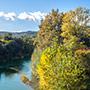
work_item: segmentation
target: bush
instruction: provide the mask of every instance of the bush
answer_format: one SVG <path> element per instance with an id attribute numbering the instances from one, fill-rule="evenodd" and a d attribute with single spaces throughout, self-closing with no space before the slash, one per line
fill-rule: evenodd
<path id="1" fill-rule="evenodd" d="M 70 52 L 63 47 L 61 46 L 57 48 L 55 47 L 49 48 L 43 51 L 42 55 L 41 56 L 40 62 L 37 67 L 38 67 L 37 72 L 40 78 L 40 87 L 39 85 L 40 90 L 83 90 L 88 89 L 88 86 L 89 82 L 87 85 L 87 81 L 90 80 L 88 75 L 86 73 L 87 67 L 81 66 L 81 60 L 77 58 L 74 57 L 71 53 L 72 52 Z"/>
<path id="2" fill-rule="evenodd" d="M 31 82 L 26 75 L 22 75 L 21 79 L 24 84 L 31 86 Z"/>
<path id="3" fill-rule="evenodd" d="M 37 70 L 37 65 L 39 64 L 41 55 L 42 52 L 35 48 L 31 58 L 31 64 L 32 74 L 32 78 L 33 88 L 38 88 L 39 84 L 38 81 L 39 83 L 39 77 L 36 70 Z"/>
<path id="4" fill-rule="evenodd" d="M 86 71 L 87 74 L 90 75 L 90 50 L 77 50 L 76 52 L 75 50 L 75 55 L 76 59 L 79 59 L 80 60 L 80 64 L 82 67 L 87 68 Z"/>

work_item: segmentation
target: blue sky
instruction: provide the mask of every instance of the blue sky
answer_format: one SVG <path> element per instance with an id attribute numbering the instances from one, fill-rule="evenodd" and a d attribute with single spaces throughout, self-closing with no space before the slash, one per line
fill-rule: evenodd
<path id="1" fill-rule="evenodd" d="M 0 31 L 7 31 L 11 32 L 20 31 L 27 31 L 29 30 L 33 31 L 37 31 L 39 30 L 38 25 L 40 24 L 40 20 L 48 13 L 51 12 L 51 9 L 56 9 L 58 8 L 60 12 L 66 12 L 68 10 L 72 10 L 78 7 L 82 6 L 87 8 L 90 9 L 90 0 L 0 0 Z"/>

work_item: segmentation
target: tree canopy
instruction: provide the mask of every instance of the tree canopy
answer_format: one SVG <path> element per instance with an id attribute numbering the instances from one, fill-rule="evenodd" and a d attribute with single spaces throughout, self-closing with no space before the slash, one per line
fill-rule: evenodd
<path id="1" fill-rule="evenodd" d="M 80 7 L 73 10 L 71 10 L 63 14 L 64 13 L 59 13 L 59 10 L 52 10 L 52 12 L 46 15 L 45 20 L 43 20 L 42 19 L 41 24 L 39 27 L 40 30 L 39 31 L 37 37 L 34 42 L 34 43 L 36 46 L 36 47 L 33 54 L 32 55 L 32 72 L 35 77 L 34 78 L 35 81 L 38 81 L 39 84 L 37 85 L 39 88 L 39 90 L 87 90 L 90 88 L 89 83 L 90 85 L 90 68 L 89 64 L 90 60 L 90 49 L 89 51 L 90 45 L 90 25 L 89 27 L 90 21 L 90 10 L 82 7 Z"/>
<path id="2" fill-rule="evenodd" d="M 37 38 L 36 39 L 34 43 L 38 49 L 39 48 L 41 50 L 43 50 L 48 47 L 52 45 L 50 44 L 54 44 L 52 43 L 55 42 L 59 44 L 62 42 L 62 38 L 60 34 L 62 33 L 62 28 L 61 30 L 62 24 L 62 19 L 64 15 L 63 13 L 59 13 L 59 11 L 57 8 L 56 12 L 53 8 L 52 11 L 52 12 L 46 15 L 45 20 L 43 20 L 41 21 L 41 25 L 39 25 L 39 29 L 40 29 L 38 32 Z"/>

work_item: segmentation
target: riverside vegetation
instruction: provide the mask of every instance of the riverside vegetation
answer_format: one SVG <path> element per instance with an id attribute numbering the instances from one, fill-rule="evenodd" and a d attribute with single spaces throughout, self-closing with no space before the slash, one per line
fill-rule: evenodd
<path id="1" fill-rule="evenodd" d="M 5 36 L 0 36 L 0 62 L 5 63 L 3 62 L 7 62 L 14 59 L 18 59 L 23 57 L 26 56 L 31 56 L 32 53 L 34 48 L 33 44 L 33 40 L 26 37 L 24 38 L 17 38 L 15 37 L 10 33 L 6 34 L 3 35 Z"/>
<path id="2" fill-rule="evenodd" d="M 89 9 L 83 8 L 84 7 L 80 7 L 73 10 L 68 11 L 65 13 L 59 13 L 59 12 L 58 8 L 56 11 L 52 9 L 52 12 L 46 15 L 45 20 L 41 20 L 41 24 L 39 27 L 40 31 L 39 29 L 37 36 L 34 41 L 35 48 L 33 53 L 32 56 L 32 62 L 31 60 L 32 67 L 31 65 L 32 71 L 32 79 L 33 80 L 29 81 L 26 76 L 22 75 L 22 79 L 24 83 L 26 83 L 27 81 L 30 82 L 32 86 L 35 90 L 90 90 L 90 49 L 90 25 L 89 27 L 90 19 L 90 13 Z M 26 80 L 25 82 L 24 81 L 25 80 Z"/>
<path id="3" fill-rule="evenodd" d="M 79 7 L 74 10 L 71 10 L 64 13 L 59 13 L 59 9 L 56 10 L 56 11 L 52 9 L 52 12 L 48 14 L 45 16 L 45 20 L 42 19 L 41 21 L 41 25 L 39 25 L 39 30 L 36 38 L 33 40 L 29 38 L 16 38 L 10 33 L 3 35 L 5 36 L 0 36 L 0 63 L 4 62 L 5 63 L 11 60 L 18 58 L 22 58 L 22 56 L 29 55 L 29 56 L 32 54 L 31 58 L 32 80 L 29 80 L 26 75 L 22 75 L 22 81 L 26 84 L 30 85 L 31 86 L 36 90 L 90 90 L 90 13 L 89 9 L 87 9 L 83 7 Z M 33 50 L 34 48 L 34 52 Z M 33 55 L 32 53 L 33 51 Z"/>

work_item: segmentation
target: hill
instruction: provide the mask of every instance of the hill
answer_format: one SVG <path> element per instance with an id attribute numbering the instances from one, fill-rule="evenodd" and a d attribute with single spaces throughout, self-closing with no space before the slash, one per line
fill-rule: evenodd
<path id="1" fill-rule="evenodd" d="M 10 33 L 14 36 L 20 38 L 20 37 L 23 38 L 25 37 L 34 38 L 37 36 L 37 32 L 33 31 L 21 32 L 9 32 L 1 31 L 0 34 L 0 36 L 3 36 L 5 34 Z"/>

